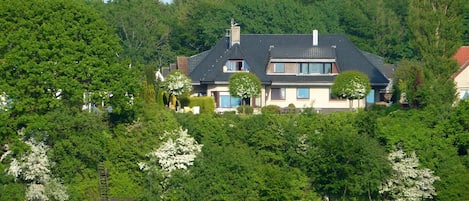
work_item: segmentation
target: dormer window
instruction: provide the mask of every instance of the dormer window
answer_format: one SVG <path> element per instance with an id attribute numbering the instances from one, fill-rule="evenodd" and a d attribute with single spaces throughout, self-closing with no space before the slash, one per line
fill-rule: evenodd
<path id="1" fill-rule="evenodd" d="M 332 63 L 298 63 L 298 73 L 301 74 L 328 74 L 332 73 Z"/>
<path id="2" fill-rule="evenodd" d="M 283 63 L 274 63 L 274 73 L 284 73 L 285 71 L 285 64 Z"/>
<path id="3" fill-rule="evenodd" d="M 232 72 L 245 71 L 249 71 L 249 68 L 247 64 L 244 60 L 228 60 L 225 65 L 223 70 L 225 71 L 223 72 Z"/>

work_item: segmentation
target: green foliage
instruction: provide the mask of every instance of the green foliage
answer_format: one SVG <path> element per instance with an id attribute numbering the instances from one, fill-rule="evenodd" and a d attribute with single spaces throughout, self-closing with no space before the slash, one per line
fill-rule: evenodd
<path id="1" fill-rule="evenodd" d="M 189 78 L 180 71 L 176 70 L 171 72 L 168 75 L 165 79 L 162 84 L 163 89 L 164 89 L 170 94 L 176 96 L 180 96 L 184 94 L 185 93 L 192 91 L 192 86 L 190 78 Z"/>
<path id="2" fill-rule="evenodd" d="M 157 67 L 168 66 L 170 61 L 174 61 L 176 56 L 171 50 L 168 43 L 170 36 L 170 27 L 171 19 L 167 13 L 170 12 L 168 7 L 159 2 L 155 2 L 146 0 L 133 0 L 129 1 L 112 1 L 105 3 L 97 1 L 93 4 L 106 20 L 115 30 L 120 39 L 120 43 L 124 50 L 120 56 L 130 58 L 133 65 L 140 63 Z"/>
<path id="3" fill-rule="evenodd" d="M 215 103 L 213 98 L 211 97 L 190 97 L 190 101 L 189 105 L 190 107 L 199 106 L 200 108 L 200 113 L 203 114 L 213 114 L 215 110 Z"/>
<path id="4" fill-rule="evenodd" d="M 238 113 L 249 114 L 253 114 L 253 107 L 249 105 L 242 105 L 236 108 L 236 109 Z"/>
<path id="5" fill-rule="evenodd" d="M 268 105 L 266 106 L 265 106 L 261 108 L 261 112 L 264 114 L 279 114 L 280 112 L 280 108 L 281 110 L 280 106 L 274 105 Z"/>
<path id="6" fill-rule="evenodd" d="M 254 74 L 247 72 L 237 72 L 230 76 L 229 83 L 229 91 L 231 96 L 240 98 L 245 99 L 255 97 L 259 95 L 262 87 L 260 81 L 255 74 Z"/>
<path id="7" fill-rule="evenodd" d="M 371 89 L 370 82 L 367 76 L 361 72 L 355 71 L 344 71 L 339 74 L 335 79 L 333 84 L 331 88 L 332 94 L 338 97 L 345 98 L 350 100 L 355 99 L 360 99 L 364 98 L 368 94 Z"/>
<path id="8" fill-rule="evenodd" d="M 355 0 L 350 0 L 346 1 L 337 2 L 341 24 L 345 32 L 360 49 L 374 53 L 384 57 L 387 60 L 392 62 L 397 61 L 403 58 L 409 58 L 413 57 L 413 53 L 409 44 L 409 30 L 400 28 L 405 25 L 406 27 L 404 19 L 398 19 L 405 15 L 400 14 L 402 8 L 406 9 L 408 7 L 402 2 L 398 2 L 394 1 L 392 4 L 387 1 L 381 0 L 367 0 L 363 1 Z"/>
<path id="9" fill-rule="evenodd" d="M 379 135 L 386 143 L 389 150 L 395 145 L 400 145 L 407 150 L 415 150 L 423 167 L 433 170 L 441 180 L 435 183 L 435 187 L 437 190 L 437 198 L 443 200 L 457 200 L 462 199 L 468 196 L 467 191 L 461 190 L 467 186 L 468 169 L 464 165 L 464 160 L 467 159 L 467 155 L 459 155 L 458 143 L 453 140 L 461 139 L 460 137 L 467 136 L 467 132 L 464 132 L 458 122 L 465 118 L 464 116 L 458 117 L 461 111 L 465 110 L 468 108 L 462 105 L 462 107 L 451 108 L 439 107 L 428 107 L 419 111 L 414 110 L 404 111 L 395 111 L 386 116 L 382 117 L 378 120 Z"/>
<path id="10" fill-rule="evenodd" d="M 450 78 L 457 66 L 449 59 L 460 44 L 463 27 L 460 22 L 465 5 L 462 0 L 434 2 L 426 1 L 365 1 L 351 0 L 309 1 L 285 0 L 272 2 L 267 0 L 255 1 L 242 0 L 224 1 L 188 1 L 176 0 L 170 5 L 145 0 L 104 2 L 100 1 L 23 1 L 1 0 L 0 13 L 0 87 L 12 100 L 11 109 L 0 112 L 0 146 L 7 143 L 14 153 L 24 153 L 28 148 L 15 137 L 17 130 L 24 127 L 30 134 L 45 140 L 51 148 L 47 155 L 54 162 L 53 175 L 62 178 L 72 200 L 97 200 L 99 196 L 96 166 L 102 162 L 109 170 L 110 197 L 146 200 L 153 200 L 164 194 L 170 200 L 320 200 L 322 196 L 354 200 L 380 199 L 377 186 L 390 175 L 389 165 L 385 160 L 384 148 L 390 151 L 397 145 L 401 145 L 407 150 L 415 150 L 422 167 L 430 169 L 442 179 L 434 184 L 437 191 L 437 200 L 463 200 L 469 197 L 469 116 L 469 104 L 463 101 L 452 107 L 454 96 L 454 84 Z M 223 36 L 232 16 L 242 27 L 242 33 L 276 34 L 291 33 L 310 34 L 311 29 L 318 29 L 322 33 L 346 33 L 360 49 L 379 54 L 387 61 L 395 61 L 401 58 L 417 58 L 418 62 L 402 62 L 394 76 L 405 84 L 398 90 L 405 91 L 412 104 L 416 99 L 422 110 L 400 111 L 398 105 L 380 110 L 351 113 L 316 114 L 313 110 L 307 110 L 301 114 L 277 115 L 281 109 L 273 105 L 262 107 L 263 115 L 214 115 L 214 102 L 212 97 L 190 98 L 190 106 L 201 106 L 201 115 L 175 114 L 162 106 L 164 93 L 152 77 L 154 69 L 175 60 L 174 55 L 191 55 L 208 49 Z M 165 131 L 177 129 L 181 124 L 205 148 L 186 173 L 174 173 L 165 186 L 160 185 L 166 179 L 159 174 L 143 175 L 136 163 L 145 159 L 145 154 L 162 143 L 160 138 Z M 25 183 L 17 183 L 3 171 L 9 166 L 11 156 L 0 162 L 0 200 L 24 200 Z M 114 97 L 105 100 L 105 104 L 113 106 L 113 114 L 80 112 L 84 92 L 95 92 L 91 99 L 99 105 L 102 99 L 98 94 L 112 90 Z M 137 64 L 147 64 L 147 85 L 141 85 L 142 68 Z M 132 94 L 137 98 L 132 107 L 124 93 Z M 107 23 L 94 9 L 100 10 Z M 60 88 L 61 99 L 55 98 Z"/>
<path id="11" fill-rule="evenodd" d="M 320 125 L 309 136 L 311 140 L 310 149 L 307 156 L 310 161 L 308 165 L 310 169 L 308 170 L 309 176 L 313 177 L 313 186 L 326 195 L 339 198 L 355 197 L 376 196 L 378 188 L 384 178 L 388 175 L 390 168 L 384 149 L 380 147 L 376 140 L 371 138 L 366 135 L 358 135 L 358 128 L 351 126 L 351 113 L 336 113 L 329 116 L 324 116 L 319 118 Z"/>
<path id="12" fill-rule="evenodd" d="M 0 21 L 0 59 L 4 62 L 0 63 L 1 74 L 2 78 L 0 82 L 2 89 L 13 101 L 12 109 L 17 115 L 34 113 L 41 114 L 64 105 L 79 111 L 83 104 L 83 92 L 91 92 L 96 95 L 100 93 L 113 92 L 113 97 L 110 103 L 113 107 L 113 111 L 118 113 L 125 108 L 128 100 L 124 95 L 128 93 L 132 94 L 137 91 L 138 85 L 134 76 L 135 71 L 130 70 L 127 63 L 120 63 L 116 55 L 120 51 L 119 40 L 107 25 L 91 7 L 87 7 L 84 2 L 74 1 L 53 1 L 46 3 L 39 0 L 25 2 L 9 1 L 2 1 Z M 93 96 L 92 101 L 97 104 L 101 103 L 101 98 Z"/>

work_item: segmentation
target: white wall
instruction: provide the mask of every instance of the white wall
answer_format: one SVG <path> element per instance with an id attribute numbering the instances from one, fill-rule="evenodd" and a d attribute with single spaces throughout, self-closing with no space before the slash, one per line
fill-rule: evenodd
<path id="1" fill-rule="evenodd" d="M 271 87 L 263 87 L 261 91 L 261 95 L 259 97 L 260 106 L 262 107 L 268 105 L 277 105 L 281 107 L 287 107 L 290 103 L 294 104 L 296 108 L 327 108 L 348 109 L 350 106 L 350 102 L 347 100 L 330 99 L 330 88 L 310 88 L 310 99 L 297 99 L 297 87 L 286 88 L 286 100 L 271 100 Z M 207 87 L 207 96 L 212 96 L 212 92 L 219 91 L 229 91 L 229 85 L 213 85 Z M 353 100 L 353 108 L 359 108 L 365 107 L 366 103 L 365 99 L 359 100 Z"/>
<path id="2" fill-rule="evenodd" d="M 454 80 L 457 88 L 457 93 L 460 94 L 462 88 L 463 89 L 469 89 L 469 67 L 467 68 L 466 68 L 456 76 Z"/>

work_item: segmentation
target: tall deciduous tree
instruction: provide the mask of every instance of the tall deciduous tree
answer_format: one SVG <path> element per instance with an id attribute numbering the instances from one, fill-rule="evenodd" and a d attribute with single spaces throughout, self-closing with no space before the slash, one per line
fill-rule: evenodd
<path id="1" fill-rule="evenodd" d="M 360 135 L 357 128 L 353 126 L 352 120 L 356 118 L 349 115 L 356 115 L 356 113 L 338 113 L 325 117 L 321 117 L 319 121 L 321 125 L 310 135 L 309 142 L 309 146 L 306 150 L 308 160 L 307 165 L 313 181 L 313 186 L 322 193 L 333 198 L 362 197 L 368 197 L 370 200 L 378 194 L 378 187 L 388 174 L 390 166 L 386 158 L 386 154 L 383 148 L 379 146 L 378 142 L 366 135 Z"/>
<path id="2" fill-rule="evenodd" d="M 443 0 L 439 1 L 423 0 L 411 0 L 409 6 L 409 14 L 407 21 L 412 34 L 411 43 L 418 53 L 418 58 L 422 60 L 424 71 L 423 70 L 425 83 L 424 88 L 426 96 L 422 99 L 426 105 L 431 104 L 439 105 L 444 104 L 452 104 L 455 97 L 454 83 L 451 79 L 451 75 L 456 71 L 457 67 L 456 63 L 452 61 L 451 57 L 462 43 L 463 26 L 462 19 L 462 15 L 465 2 L 461 0 Z"/>
<path id="3" fill-rule="evenodd" d="M 403 23 L 399 18 L 395 11 L 388 6 L 384 0 L 348 0 L 338 3 L 340 11 L 340 21 L 343 28 L 357 46 L 364 50 L 372 52 L 384 57 L 387 60 L 392 62 L 407 57 L 411 57 L 412 52 L 408 50 L 411 48 L 408 45 L 409 36 L 407 29 L 402 29 Z"/>
<path id="4" fill-rule="evenodd" d="M 353 101 L 355 99 L 364 99 L 371 89 L 370 83 L 368 77 L 364 74 L 360 72 L 356 71 L 346 71 L 339 74 L 336 78 L 331 88 L 333 95 Z M 352 101 L 350 107 L 352 107 Z"/>
<path id="5" fill-rule="evenodd" d="M 170 61 L 174 61 L 176 55 L 172 53 L 169 47 L 170 22 L 172 13 L 169 6 L 165 5 L 161 1 L 143 0 L 127 0 L 123 1 L 111 1 L 107 3 L 97 3 L 99 9 L 110 25 L 114 27 L 120 39 L 120 43 L 123 48 L 122 56 L 131 58 L 131 61 L 134 65 L 138 63 L 143 64 L 148 64 L 154 67 L 168 66 Z"/>
<path id="6" fill-rule="evenodd" d="M 125 94 L 135 92 L 138 86 L 129 63 L 119 63 L 117 56 L 121 51 L 118 38 L 104 20 L 89 6 L 85 2 L 56 0 L 52 1 L 37 0 L 22 2 L 7 0 L 2 0 L 0 10 L 0 64 L 0 88 L 11 100 L 12 113 L 16 115 L 36 113 L 42 114 L 58 107 L 65 106 L 77 110 L 83 105 L 83 92 L 90 92 L 95 94 L 112 92 L 113 97 L 110 101 L 114 112 L 122 112 L 127 105 L 128 99 Z M 100 103 L 102 98 L 95 97 L 94 102 Z"/>

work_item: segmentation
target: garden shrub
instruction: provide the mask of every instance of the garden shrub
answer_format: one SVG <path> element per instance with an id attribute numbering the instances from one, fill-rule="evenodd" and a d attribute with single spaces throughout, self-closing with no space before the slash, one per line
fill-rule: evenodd
<path id="1" fill-rule="evenodd" d="M 268 105 L 266 106 L 261 108 L 261 112 L 264 114 L 268 113 L 271 114 L 279 114 L 280 112 L 280 107 L 276 105 Z"/>
<path id="2" fill-rule="evenodd" d="M 191 97 L 190 100 L 189 106 L 192 107 L 196 106 L 200 106 L 200 113 L 203 114 L 210 114 L 214 113 L 215 109 L 215 103 L 213 98 L 211 97 L 205 96 L 203 97 Z"/>
<path id="3" fill-rule="evenodd" d="M 239 114 L 243 113 L 244 114 L 253 114 L 253 108 L 251 106 L 247 105 L 244 105 L 237 107 L 237 110 Z"/>
<path id="4" fill-rule="evenodd" d="M 296 106 L 292 103 L 290 103 L 286 109 L 287 109 L 287 113 L 292 114 L 297 113 L 297 111 Z"/>

